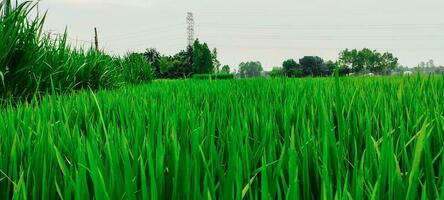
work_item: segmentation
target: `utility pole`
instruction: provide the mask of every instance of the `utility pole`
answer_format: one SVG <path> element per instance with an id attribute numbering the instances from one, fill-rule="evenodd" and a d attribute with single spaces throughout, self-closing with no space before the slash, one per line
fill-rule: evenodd
<path id="1" fill-rule="evenodd" d="M 194 18 L 193 13 L 189 12 L 187 14 L 187 19 L 186 17 L 187 22 L 188 40 L 188 45 L 192 46 L 194 42 Z"/>
<path id="2" fill-rule="evenodd" d="M 98 38 L 97 28 L 96 27 L 94 28 L 95 34 L 95 48 L 97 52 L 99 51 L 99 47 Z"/>

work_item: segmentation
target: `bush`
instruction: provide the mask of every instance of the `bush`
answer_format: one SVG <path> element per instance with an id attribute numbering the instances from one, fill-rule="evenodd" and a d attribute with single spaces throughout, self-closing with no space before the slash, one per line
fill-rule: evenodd
<path id="1" fill-rule="evenodd" d="M 192 76 L 193 79 L 200 80 L 225 80 L 234 79 L 234 75 L 232 74 L 196 74 Z"/>
<path id="2" fill-rule="evenodd" d="M 274 67 L 270 73 L 269 72 L 270 77 L 275 78 L 284 77 L 285 75 L 283 69 L 278 67 Z"/>
<path id="3" fill-rule="evenodd" d="M 137 84 L 147 82 L 153 79 L 154 74 L 153 71 L 152 67 L 148 64 L 142 54 L 132 53 L 130 54 L 129 54 L 122 60 L 121 64 L 124 75 L 125 82 L 133 84 Z"/>
<path id="4" fill-rule="evenodd" d="M 42 23 L 38 20 L 28 22 L 27 18 L 27 13 L 30 8 L 28 3 L 21 4 L 12 10 L 12 5 L 10 1 L 2 1 L 0 4 L 0 76 L 1 82 L 0 91 L 0 95 L 6 95 L 25 94 L 34 90 L 37 86 L 35 79 L 39 78 L 30 73 L 40 67 L 39 65 L 35 65 L 36 62 L 41 62 L 40 55 L 42 55 L 39 42 L 34 39 L 38 37 L 37 33 L 42 30 Z"/>

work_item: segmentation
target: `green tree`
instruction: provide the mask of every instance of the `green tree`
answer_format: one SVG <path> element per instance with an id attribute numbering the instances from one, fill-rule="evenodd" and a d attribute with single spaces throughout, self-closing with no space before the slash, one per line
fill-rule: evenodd
<path id="1" fill-rule="evenodd" d="M 258 61 L 254 62 L 254 61 L 250 62 L 243 62 L 240 64 L 239 65 L 239 72 L 242 78 L 256 77 L 260 75 L 263 70 L 263 68 L 260 62 Z"/>
<path id="2" fill-rule="evenodd" d="M 214 48 L 211 55 L 212 57 L 212 59 L 214 67 L 214 71 L 215 73 L 219 73 L 221 69 L 220 70 L 221 64 L 217 57 L 218 57 L 218 53 L 216 48 Z"/>
<path id="3" fill-rule="evenodd" d="M 285 61 L 284 61 L 282 65 L 283 67 L 282 72 L 286 75 L 284 76 L 293 77 L 301 77 L 303 74 L 302 68 L 300 64 L 298 63 L 293 59 L 289 59 Z"/>
<path id="4" fill-rule="evenodd" d="M 225 74 L 229 74 L 230 72 L 230 67 L 228 65 L 224 65 L 221 70 L 220 73 Z"/>
<path id="5" fill-rule="evenodd" d="M 171 72 L 174 66 L 173 63 L 172 59 L 168 57 L 161 57 L 159 61 L 160 71 L 161 75 L 162 73 L 163 78 L 171 78 Z"/>
<path id="6" fill-rule="evenodd" d="M 395 57 L 392 53 L 386 52 L 382 55 L 382 60 L 380 64 L 383 66 L 382 72 L 386 74 L 390 73 L 392 71 L 397 68 L 399 64 L 398 62 L 398 58 Z"/>
<path id="7" fill-rule="evenodd" d="M 362 64 L 362 69 L 363 67 L 365 73 L 370 72 L 374 73 L 383 70 L 383 68 L 379 63 L 381 60 L 381 54 L 378 52 L 370 50 L 371 49 L 364 48 L 363 50 L 359 51 L 358 56 L 359 59 L 361 64 Z"/>
<path id="8" fill-rule="evenodd" d="M 395 69 L 398 64 L 398 59 L 391 54 L 387 52 L 383 53 L 380 53 L 375 50 L 372 50 L 365 48 L 359 51 L 355 49 L 351 50 L 346 49 L 340 53 L 339 62 L 340 68 L 345 69 L 349 69 L 349 71 L 356 73 L 366 73 L 370 72 L 380 74 L 388 74 L 391 70 Z"/>
<path id="9" fill-rule="evenodd" d="M 269 75 L 271 76 L 269 77 L 276 78 L 285 76 L 283 68 L 279 67 L 273 67 L 273 68 Z"/>
<path id="10" fill-rule="evenodd" d="M 306 76 L 318 76 L 322 75 L 321 71 L 321 67 L 322 67 L 324 63 L 323 59 L 317 56 L 305 56 L 299 60 L 299 62 L 302 67 L 303 75 Z"/>
<path id="11" fill-rule="evenodd" d="M 331 76 L 335 70 L 337 63 L 336 63 L 332 61 L 328 61 L 324 63 L 321 68 L 321 75 L 324 76 Z"/>
<path id="12" fill-rule="evenodd" d="M 193 72 L 200 74 L 208 74 L 213 72 L 214 70 L 213 59 L 212 54 L 208 47 L 209 46 L 205 43 L 201 44 L 198 39 L 196 40 L 193 45 L 193 64 L 192 66 Z"/>
<path id="13" fill-rule="evenodd" d="M 340 53 L 339 57 L 339 61 L 340 69 L 342 69 L 342 71 L 347 71 L 356 73 L 362 71 L 363 69 L 363 63 L 359 56 L 359 52 L 355 49 L 352 50 L 346 49 Z"/>
<path id="14" fill-rule="evenodd" d="M 193 67 L 193 58 L 194 52 L 192 47 L 188 45 L 186 50 L 184 50 L 180 51 L 180 52 L 173 56 L 173 67 L 171 72 L 174 79 L 175 78 L 183 78 L 188 77 L 194 74 Z"/>
<path id="15" fill-rule="evenodd" d="M 155 49 L 153 48 L 149 48 L 151 49 L 147 49 L 143 55 L 148 63 L 151 65 L 154 71 L 154 76 L 157 78 L 161 78 L 160 67 L 160 60 L 161 56 L 159 52 Z"/>

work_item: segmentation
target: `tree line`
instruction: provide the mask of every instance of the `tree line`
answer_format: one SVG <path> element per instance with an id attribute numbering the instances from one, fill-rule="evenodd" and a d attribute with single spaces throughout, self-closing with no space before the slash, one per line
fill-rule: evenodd
<path id="1" fill-rule="evenodd" d="M 387 75 L 398 67 L 398 59 L 388 52 L 380 53 L 375 50 L 365 48 L 361 50 L 351 49 L 353 50 L 346 49 L 341 52 L 337 61 L 326 61 L 318 56 L 305 56 L 298 60 L 290 59 L 283 61 L 282 66 L 275 67 L 267 74 L 272 77 L 279 77 L 283 76 L 290 77 L 316 77 L 331 76 L 336 68 L 338 66 L 340 75 L 359 75 L 373 73 L 371 74 Z M 239 77 L 243 78 L 259 76 L 263 72 L 263 68 L 260 62 L 255 61 L 253 62 L 242 62 L 239 66 Z"/>
<path id="2" fill-rule="evenodd" d="M 297 60 L 293 59 L 288 59 L 282 62 L 282 66 L 274 67 L 272 71 L 266 73 L 272 77 L 278 77 L 282 76 L 291 77 L 316 77 L 331 76 L 338 67 L 340 75 L 357 75 L 368 74 L 387 75 L 393 71 L 399 66 L 397 58 L 388 52 L 381 53 L 375 50 L 365 48 L 361 50 L 353 49 L 345 49 L 339 53 L 339 57 L 337 61 L 325 60 L 318 56 L 305 56 Z M 162 55 L 155 49 L 148 49 L 143 54 L 147 61 L 152 66 L 156 78 L 162 79 L 165 78 L 173 79 L 178 78 L 188 78 L 196 74 L 230 74 L 230 67 L 227 65 L 222 66 L 217 57 L 217 49 L 215 48 L 211 51 L 207 43 L 202 43 L 197 39 L 193 44 L 186 47 L 187 48 L 172 56 Z M 245 78 L 261 76 L 265 73 L 262 64 L 258 61 L 250 61 L 240 63 L 236 75 L 240 78 Z"/>
<path id="3" fill-rule="evenodd" d="M 305 56 L 297 61 L 293 59 L 289 59 L 284 61 L 281 67 L 274 67 L 269 75 L 273 77 L 281 76 L 294 77 L 305 77 L 309 76 L 316 77 L 329 76 L 333 74 L 336 68 L 338 66 L 340 75 L 355 75 L 370 74 L 387 75 L 397 67 L 398 67 L 398 59 L 388 52 L 382 53 L 365 48 L 361 50 L 351 49 L 353 50 L 346 49 L 341 52 L 337 61 L 325 61 L 321 58 L 317 56 Z"/>
<path id="4" fill-rule="evenodd" d="M 195 74 L 212 74 L 216 73 L 227 74 L 230 72 L 230 67 L 226 65 L 222 67 L 220 63 L 217 58 L 217 49 L 215 48 L 211 51 L 207 43 L 201 43 L 198 39 L 191 45 L 187 46 L 185 50 L 183 50 L 176 54 L 172 56 L 165 55 L 161 55 L 157 50 L 152 48 L 147 50 L 142 54 L 150 65 L 153 67 L 154 73 L 156 78 L 161 79 L 165 78 L 170 79 L 183 78 L 187 78 L 192 76 Z"/>

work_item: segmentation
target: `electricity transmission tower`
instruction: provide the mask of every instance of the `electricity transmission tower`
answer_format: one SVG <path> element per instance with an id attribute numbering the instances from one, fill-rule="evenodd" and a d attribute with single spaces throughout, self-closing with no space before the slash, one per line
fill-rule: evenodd
<path id="1" fill-rule="evenodd" d="M 188 40 L 188 45 L 192 46 L 194 42 L 194 18 L 193 13 L 189 12 L 187 14 L 187 19 L 186 17 L 187 22 Z"/>

